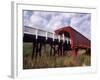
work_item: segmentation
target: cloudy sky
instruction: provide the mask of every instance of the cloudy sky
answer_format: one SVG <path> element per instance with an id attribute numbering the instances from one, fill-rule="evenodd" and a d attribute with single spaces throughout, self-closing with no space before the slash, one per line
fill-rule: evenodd
<path id="1" fill-rule="evenodd" d="M 62 27 L 69 26 L 73 27 L 73 28 L 82 34 L 89 39 L 91 38 L 91 32 L 90 34 L 91 30 L 90 32 L 91 24 L 91 14 L 87 13 L 78 13 L 62 12 L 57 12 L 41 11 L 36 11 L 28 10 L 24 10 L 24 16 L 23 14 L 24 18 L 23 17 L 24 21 L 24 26 L 28 26 L 37 28 L 48 31 L 52 32 L 57 29 Z"/>

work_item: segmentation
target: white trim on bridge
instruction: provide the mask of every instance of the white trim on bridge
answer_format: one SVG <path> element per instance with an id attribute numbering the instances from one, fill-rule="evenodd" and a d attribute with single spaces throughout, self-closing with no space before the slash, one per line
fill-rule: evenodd
<path id="1" fill-rule="evenodd" d="M 48 38 L 52 38 L 54 42 L 54 39 L 58 39 L 60 42 L 61 39 L 65 41 L 65 39 L 67 40 L 67 44 L 69 40 L 71 42 L 69 38 L 67 37 L 65 38 L 64 33 L 62 36 L 58 35 L 55 34 L 55 32 L 51 32 L 39 29 L 27 26 L 24 26 L 24 34 L 36 35 L 36 39 L 39 37 L 37 36 L 42 36 L 46 38 L 47 41 Z"/>
<path id="2" fill-rule="evenodd" d="M 27 34 L 36 35 L 36 39 L 38 36 L 42 36 L 47 38 L 45 39 L 50 38 L 57 39 L 58 37 L 59 36 L 55 35 L 55 32 L 51 32 L 39 29 L 33 28 L 34 27 L 24 26 L 24 34 Z"/>

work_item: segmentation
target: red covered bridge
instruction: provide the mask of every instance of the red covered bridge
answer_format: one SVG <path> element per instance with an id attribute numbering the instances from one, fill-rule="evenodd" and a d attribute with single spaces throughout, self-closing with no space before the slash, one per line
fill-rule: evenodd
<path id="1" fill-rule="evenodd" d="M 69 26 L 65 27 L 64 27 L 57 30 L 55 30 L 56 35 L 64 35 L 64 37 L 65 41 L 67 37 L 67 41 L 69 38 L 70 42 L 71 48 L 73 50 L 75 50 L 75 52 L 77 55 L 76 51 L 78 51 L 78 49 L 87 49 L 85 50 L 90 51 L 91 43 L 92 42 L 80 33 L 71 27 Z"/>
<path id="2" fill-rule="evenodd" d="M 65 51 L 69 51 L 67 50 L 73 51 L 72 53 L 76 56 L 78 51 L 81 49 L 81 50 L 83 49 L 88 53 L 90 54 L 91 48 L 91 41 L 84 36 L 80 33 L 74 29 L 72 27 L 68 26 L 55 30 L 55 32 L 54 33 L 41 30 L 33 28 L 26 26 L 24 28 L 24 32 L 23 41 L 26 42 L 32 42 L 33 44 L 33 50 L 32 54 L 33 56 L 36 52 L 36 57 L 39 52 L 40 57 L 42 53 L 41 52 L 43 46 L 45 47 L 46 44 L 49 44 L 51 48 L 50 51 L 50 55 L 52 55 L 52 50 L 54 51 L 54 55 L 57 54 L 63 55 Z"/>

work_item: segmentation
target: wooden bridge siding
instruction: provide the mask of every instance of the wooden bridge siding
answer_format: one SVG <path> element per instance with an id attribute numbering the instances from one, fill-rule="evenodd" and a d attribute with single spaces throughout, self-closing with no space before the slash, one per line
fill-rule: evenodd
<path id="1" fill-rule="evenodd" d="M 72 29 L 71 32 L 71 33 L 73 36 L 73 47 L 77 47 L 86 48 L 90 48 L 91 46 L 91 41 L 78 32 Z"/>

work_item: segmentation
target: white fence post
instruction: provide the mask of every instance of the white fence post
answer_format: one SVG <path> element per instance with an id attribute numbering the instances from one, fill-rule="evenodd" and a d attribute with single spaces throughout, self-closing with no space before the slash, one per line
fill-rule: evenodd
<path id="1" fill-rule="evenodd" d="M 48 32 L 46 32 L 46 41 L 48 37 Z"/>
<path id="2" fill-rule="evenodd" d="M 53 33 L 53 42 L 55 38 L 54 32 Z"/>
<path id="3" fill-rule="evenodd" d="M 63 42 L 64 42 L 65 38 L 64 34 L 62 34 L 63 38 Z"/>
<path id="4" fill-rule="evenodd" d="M 36 36 L 36 40 L 38 37 L 38 32 L 37 28 L 35 32 Z"/>
<path id="5" fill-rule="evenodd" d="M 60 35 L 58 35 L 58 39 L 60 43 Z"/>

